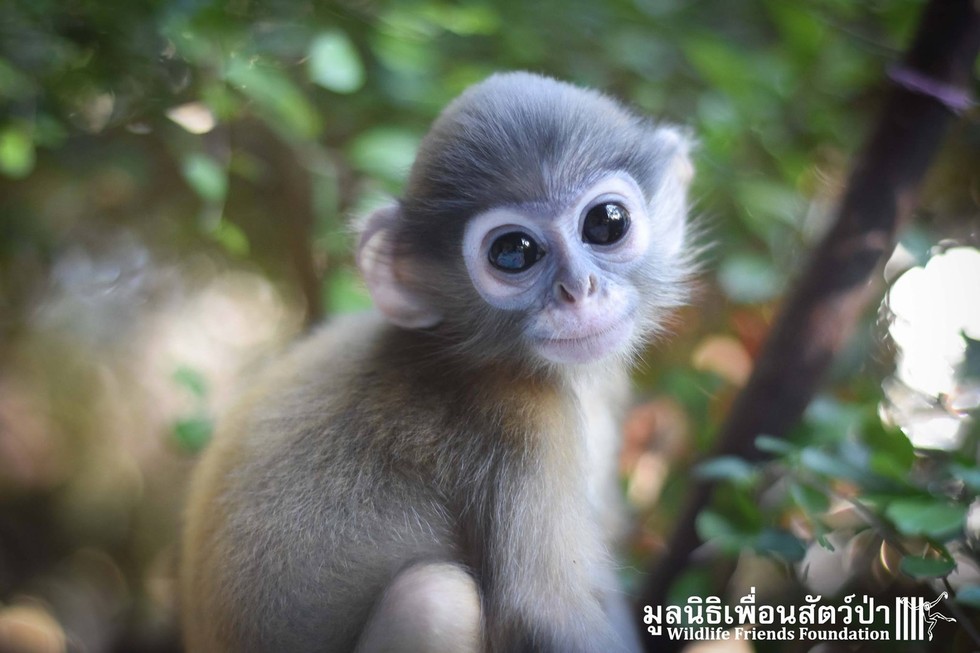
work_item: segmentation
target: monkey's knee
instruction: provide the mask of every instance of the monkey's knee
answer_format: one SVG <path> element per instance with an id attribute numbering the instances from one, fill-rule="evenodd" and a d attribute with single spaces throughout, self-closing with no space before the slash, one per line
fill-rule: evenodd
<path id="1" fill-rule="evenodd" d="M 429 563 L 412 566 L 397 575 L 374 610 L 360 640 L 357 653 L 476 653 L 480 650 L 482 619 L 479 593 L 474 579 L 460 566 L 449 563 Z"/>

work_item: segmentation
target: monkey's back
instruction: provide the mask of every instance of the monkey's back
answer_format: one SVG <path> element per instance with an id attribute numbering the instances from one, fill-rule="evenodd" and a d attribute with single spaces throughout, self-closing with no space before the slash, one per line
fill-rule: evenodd
<path id="1" fill-rule="evenodd" d="M 374 314 L 340 321 L 299 344 L 260 378 L 219 427 L 215 440 L 205 453 L 191 485 L 181 563 L 181 609 L 188 652 L 257 651 L 351 651 L 373 603 L 393 574 L 413 560 L 460 558 L 459 536 L 437 468 L 452 464 L 453 451 L 441 436 L 452 419 L 445 402 L 414 380 L 413 370 L 385 370 L 377 360 L 388 330 Z"/>

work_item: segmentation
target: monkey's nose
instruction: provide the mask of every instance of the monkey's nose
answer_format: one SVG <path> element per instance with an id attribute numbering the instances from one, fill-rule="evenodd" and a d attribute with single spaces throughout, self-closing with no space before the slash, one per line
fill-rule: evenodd
<path id="1" fill-rule="evenodd" d="M 574 304 L 583 300 L 595 294 L 598 288 L 598 280 L 594 274 L 589 274 L 586 278 L 581 280 L 577 283 L 566 281 L 558 281 L 556 284 L 556 294 L 559 300 L 568 304 Z"/>

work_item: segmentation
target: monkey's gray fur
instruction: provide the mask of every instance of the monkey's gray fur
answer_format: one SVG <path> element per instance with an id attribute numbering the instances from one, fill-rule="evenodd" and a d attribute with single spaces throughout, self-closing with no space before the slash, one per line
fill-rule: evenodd
<path id="1" fill-rule="evenodd" d="M 458 258 L 448 259 L 443 255 L 458 243 L 467 218 L 493 206 L 543 204 L 542 209 L 556 211 L 570 195 L 604 173 L 617 170 L 629 171 L 653 199 L 666 184 L 677 183 L 676 177 L 691 174 L 682 167 L 688 165 L 688 141 L 678 129 L 658 126 L 630 111 L 608 96 L 548 78 L 520 72 L 496 75 L 466 91 L 443 111 L 422 143 L 400 204 L 403 218 L 392 240 L 426 266 L 450 269 L 435 289 L 437 302 L 447 294 L 464 309 L 447 316 L 440 329 L 453 335 L 452 344 L 473 354 L 496 358 L 520 352 L 520 314 L 495 311 L 473 294 Z M 646 294 L 646 335 L 658 335 L 671 309 L 685 302 L 689 292 L 687 283 L 692 271 L 691 250 L 684 250 L 668 259 L 652 259 L 637 278 L 654 291 Z M 684 229 L 684 223 L 668 218 L 654 225 L 655 237 L 676 238 L 675 231 Z M 663 214 L 684 214 L 686 207 L 662 207 Z"/>
<path id="2" fill-rule="evenodd" d="M 456 585 L 470 593 L 478 611 L 469 631 L 476 639 L 432 646 L 430 650 L 605 652 L 635 649 L 636 636 L 622 633 L 622 609 L 609 552 L 615 487 L 618 418 L 627 396 L 629 359 L 684 298 L 689 267 L 684 242 L 685 189 L 690 176 L 686 140 L 674 129 L 652 125 L 601 94 L 524 72 L 491 76 L 449 105 L 423 141 L 402 200 L 377 222 L 389 231 L 388 247 L 380 254 L 399 262 L 392 278 L 439 318 L 431 327 L 403 329 L 374 313 L 337 321 L 296 346 L 258 380 L 221 425 L 191 485 L 180 580 L 183 624 L 188 653 L 404 650 L 372 644 L 385 628 L 419 629 L 395 619 L 414 607 L 390 587 L 410 569 L 457 570 Z M 640 298 L 635 336 L 623 352 L 598 362 L 564 366 L 538 357 L 525 337 L 529 318 L 540 306 L 513 312 L 489 306 L 474 288 L 460 251 L 465 229 L 472 216 L 503 205 L 543 215 L 560 213 L 581 189 L 618 170 L 634 178 L 650 206 L 650 254 L 615 279 L 636 288 Z M 415 617 L 426 620 L 424 600 Z"/>

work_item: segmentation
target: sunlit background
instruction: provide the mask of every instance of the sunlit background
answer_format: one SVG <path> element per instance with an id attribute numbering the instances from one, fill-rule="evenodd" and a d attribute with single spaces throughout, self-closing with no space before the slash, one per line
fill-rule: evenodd
<path id="1" fill-rule="evenodd" d="M 980 252 L 975 248 L 948 245 L 935 248 L 925 265 L 913 265 L 892 282 L 883 308 L 891 313 L 889 334 L 896 348 L 894 373 L 884 381 L 883 418 L 903 430 L 916 447 L 957 451 L 968 434 L 969 414 L 980 405 L 980 383 L 975 374 L 980 354 L 977 347 L 980 342 Z M 900 245 L 891 262 L 907 261 L 910 253 Z"/>
<path id="2" fill-rule="evenodd" d="M 690 127 L 698 140 L 693 207 L 706 249 L 696 305 L 679 312 L 673 338 L 653 346 L 637 374 L 637 404 L 625 425 L 624 486 L 634 517 L 623 580 L 634 587 L 662 548 L 691 481 L 690 466 L 707 450 L 736 392 L 745 383 L 782 294 L 831 219 L 856 153 L 882 99 L 885 68 L 901 56 L 923 3 L 911 0 L 723 1 L 640 0 L 523 2 L 226 0 L 11 0 L 0 4 L 0 652 L 178 652 L 174 615 L 175 547 L 186 476 L 240 382 L 312 324 L 370 304 L 351 264 L 349 220 L 399 192 L 419 140 L 435 114 L 466 86 L 497 70 L 529 69 L 605 90 L 651 116 Z M 975 109 L 957 122 L 930 177 L 915 219 L 878 280 L 883 301 L 869 315 L 798 430 L 764 464 L 722 459 L 699 469 L 732 487 L 697 522 L 708 544 L 671 593 L 681 603 L 689 593 L 738 598 L 754 585 L 768 601 L 798 602 L 803 592 L 821 593 L 829 602 L 853 591 L 910 593 L 950 583 L 967 618 L 979 604 L 980 509 L 970 507 L 980 488 L 975 415 L 980 399 L 980 132 Z M 964 628 L 941 626 L 937 652 L 970 645 Z"/>

